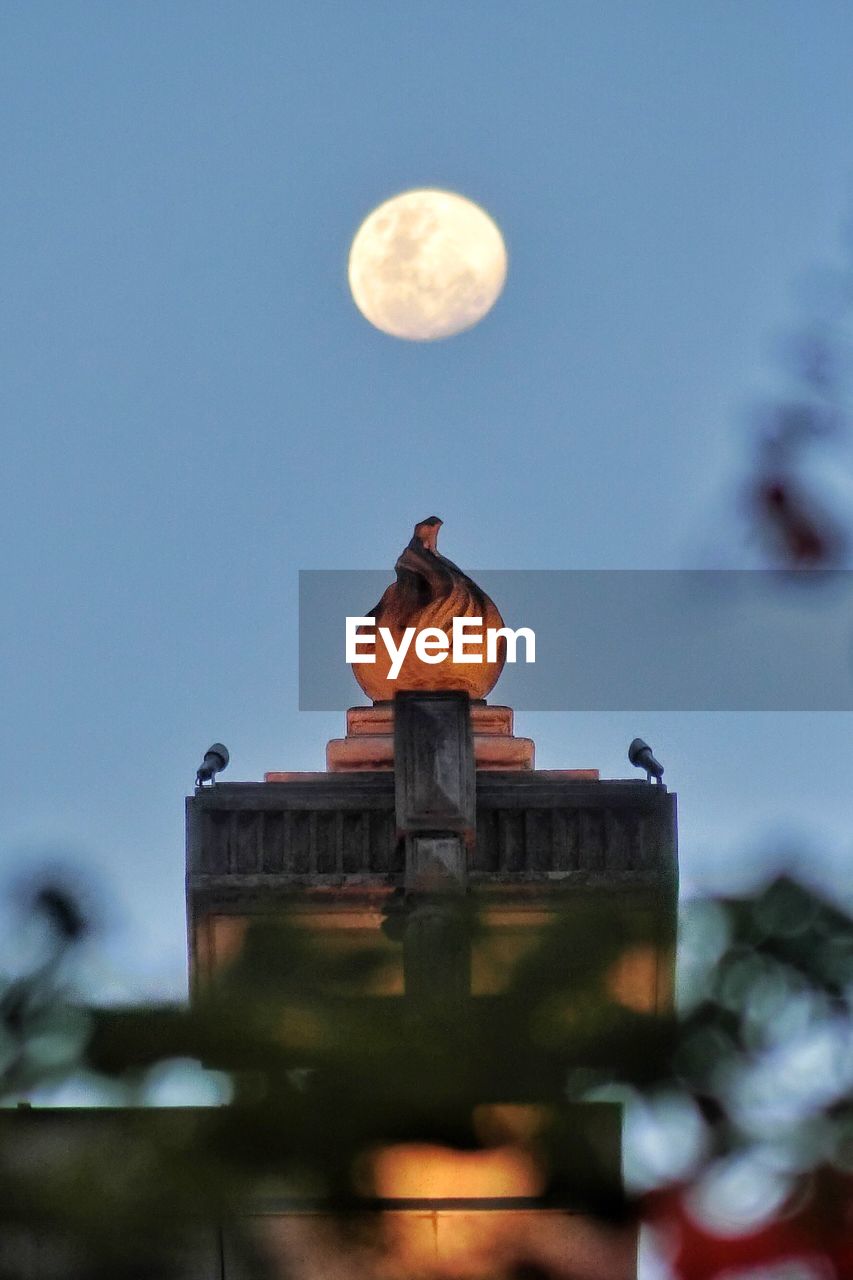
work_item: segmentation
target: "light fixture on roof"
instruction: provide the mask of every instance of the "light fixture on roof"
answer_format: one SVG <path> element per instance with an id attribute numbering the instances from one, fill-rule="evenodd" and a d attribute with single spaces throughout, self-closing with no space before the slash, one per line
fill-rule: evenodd
<path id="1" fill-rule="evenodd" d="M 635 738 L 631 743 L 628 749 L 628 760 L 635 767 L 644 769 L 647 776 L 647 781 L 651 783 L 652 777 L 660 786 L 665 767 L 657 760 L 648 744 L 640 738 Z"/>
<path id="2" fill-rule="evenodd" d="M 197 771 L 196 778 L 196 787 L 202 787 L 205 783 L 213 785 L 215 779 L 215 775 L 226 768 L 230 759 L 229 753 L 226 747 L 220 743 L 214 743 L 206 752 L 202 762 Z"/>

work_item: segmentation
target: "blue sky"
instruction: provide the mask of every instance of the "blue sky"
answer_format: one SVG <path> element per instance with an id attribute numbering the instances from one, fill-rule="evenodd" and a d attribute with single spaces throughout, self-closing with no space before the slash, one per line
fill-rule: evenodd
<path id="1" fill-rule="evenodd" d="M 732 556 L 729 508 L 746 460 L 744 415 L 757 396 L 783 394 L 777 343 L 803 319 L 801 284 L 811 270 L 837 262 L 850 205 L 853 11 L 847 2 L 517 2 L 341 3 L 5 3 L 0 14 L 0 258 L 3 579 L 0 876 L 65 857 L 102 882 L 116 924 L 103 962 L 136 992 L 184 993 L 183 797 L 210 740 L 229 744 L 232 779 L 258 779 L 266 769 L 321 767 L 325 740 L 342 732 L 342 716 L 296 711 L 296 593 L 299 568 L 390 568 L 417 518 L 443 516 L 442 551 L 464 566 L 490 568 L 673 568 Z M 849 716 L 560 714 L 519 716 L 518 731 L 536 737 L 542 767 L 599 766 L 605 775 L 625 775 L 625 744 L 639 732 L 659 750 L 679 799 L 685 884 L 711 883 L 758 866 L 767 849 L 800 849 L 825 880 L 843 881 L 850 859 Z M 482 204 L 502 227 L 511 256 L 507 287 L 493 312 L 474 330 L 437 344 L 406 344 L 371 329 L 350 302 L 345 273 L 348 244 L 365 213 L 398 190 L 431 185 L 457 190 Z M 837 447 L 823 472 L 846 495 L 849 450 Z"/>

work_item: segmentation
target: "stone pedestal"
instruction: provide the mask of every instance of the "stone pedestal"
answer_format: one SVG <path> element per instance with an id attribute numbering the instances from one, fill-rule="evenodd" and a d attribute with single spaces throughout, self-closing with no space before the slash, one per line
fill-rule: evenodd
<path id="1" fill-rule="evenodd" d="M 326 769 L 331 773 L 361 771 L 391 770 L 394 766 L 394 739 L 393 702 L 351 708 L 347 711 L 346 738 L 332 740 L 326 745 Z M 510 707 L 488 705 L 484 702 L 474 702 L 470 705 L 476 768 L 481 770 L 528 771 L 534 769 L 534 744 L 532 739 L 513 737 L 513 711 Z"/>

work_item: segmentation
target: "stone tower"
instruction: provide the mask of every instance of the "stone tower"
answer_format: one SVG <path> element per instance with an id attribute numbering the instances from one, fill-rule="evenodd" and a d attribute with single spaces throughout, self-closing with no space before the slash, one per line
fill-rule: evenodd
<path id="1" fill-rule="evenodd" d="M 324 946 L 345 949 L 368 937 L 387 954 L 381 996 L 385 1000 L 440 1002 L 451 1016 L 499 1020 L 505 967 L 550 920 L 596 909 L 606 919 L 642 918 L 653 943 L 620 977 L 622 996 L 635 1010 L 664 1011 L 671 1006 L 677 884 L 676 797 L 663 786 L 640 780 L 601 780 L 595 770 L 535 770 L 532 742 L 514 737 L 511 709 L 485 703 L 483 690 L 454 688 L 454 671 L 434 666 L 391 700 L 349 709 L 346 737 L 328 744 L 326 771 L 317 773 L 269 772 L 262 782 L 223 783 L 200 788 L 187 800 L 187 917 L 192 991 L 197 991 L 238 951 L 248 923 L 288 906 Z M 469 1182 L 459 1190 L 446 1168 L 398 1178 L 382 1208 L 415 1235 L 425 1221 L 422 1249 L 439 1257 L 454 1257 L 463 1218 L 468 1239 L 489 1214 L 572 1213 L 572 1204 L 546 1205 L 508 1173 L 505 1187 L 492 1177 L 485 1192 Z M 603 1168 L 618 1183 L 620 1166 L 619 1116 L 615 1109 L 599 1105 L 578 1118 L 583 1150 L 595 1148 Z M 443 574 L 449 611 L 459 607 L 458 569 L 417 536 L 398 562 L 398 580 L 427 566 L 432 589 Z M 528 1062 L 509 1054 L 500 1099 L 511 1107 L 535 1105 L 541 1086 Z M 475 944 L 459 930 L 457 907 L 474 893 L 485 925 Z M 386 618 L 400 604 L 383 596 Z M 299 1207 L 281 1205 L 282 1222 Z M 632 1275 L 633 1261 L 625 1258 L 621 1274 Z"/>

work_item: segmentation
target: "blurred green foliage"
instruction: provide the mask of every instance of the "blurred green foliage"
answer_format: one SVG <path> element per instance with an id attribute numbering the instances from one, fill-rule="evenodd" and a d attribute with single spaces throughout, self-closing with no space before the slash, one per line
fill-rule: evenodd
<path id="1" fill-rule="evenodd" d="M 619 997 L 618 966 L 659 941 L 643 914 L 616 913 L 604 897 L 544 928 L 520 956 L 500 994 L 471 997 L 462 1007 L 404 997 L 364 995 L 388 953 L 369 944 L 340 954 L 284 914 L 250 928 L 237 960 L 188 1007 L 90 1008 L 68 997 L 69 960 L 87 932 L 74 898 L 42 889 L 32 906 L 51 926 L 47 953 L 31 972 L 7 983 L 0 999 L 2 1091 L 7 1107 L 48 1082 L 81 1078 L 124 1108 L 118 1112 L 9 1110 L 0 1115 L 0 1223 L 7 1233 L 33 1226 L 60 1251 L 59 1275 L 100 1277 L 184 1275 L 182 1253 L 203 1221 L 229 1221 L 240 1241 L 240 1216 L 260 1197 L 295 1197 L 347 1211 L 371 1203 L 362 1156 L 384 1144 L 417 1141 L 474 1149 L 483 1143 L 483 1104 L 534 1105 L 545 1118 L 536 1137 L 536 1154 L 546 1174 L 542 1204 L 571 1205 L 613 1222 L 644 1212 L 650 1191 L 672 1182 L 711 1185 L 733 1160 L 761 1158 L 784 1192 L 763 1204 L 766 1211 L 807 1190 L 820 1170 L 853 1171 L 853 923 L 847 914 L 797 882 L 782 877 L 751 898 L 688 904 L 682 926 L 681 998 L 678 1013 L 645 1013 Z M 230 1081 L 228 1105 L 149 1111 L 135 1109 L 149 1080 L 166 1064 L 190 1060 Z M 634 1176 L 624 1190 L 613 1162 L 616 1133 L 604 1100 L 627 1101 L 642 1118 Z M 481 929 L 475 904 L 456 921 L 471 942 Z M 250 1275 L 264 1274 L 247 1235 L 241 1239 Z M 658 1154 L 643 1164 L 643 1142 Z"/>

